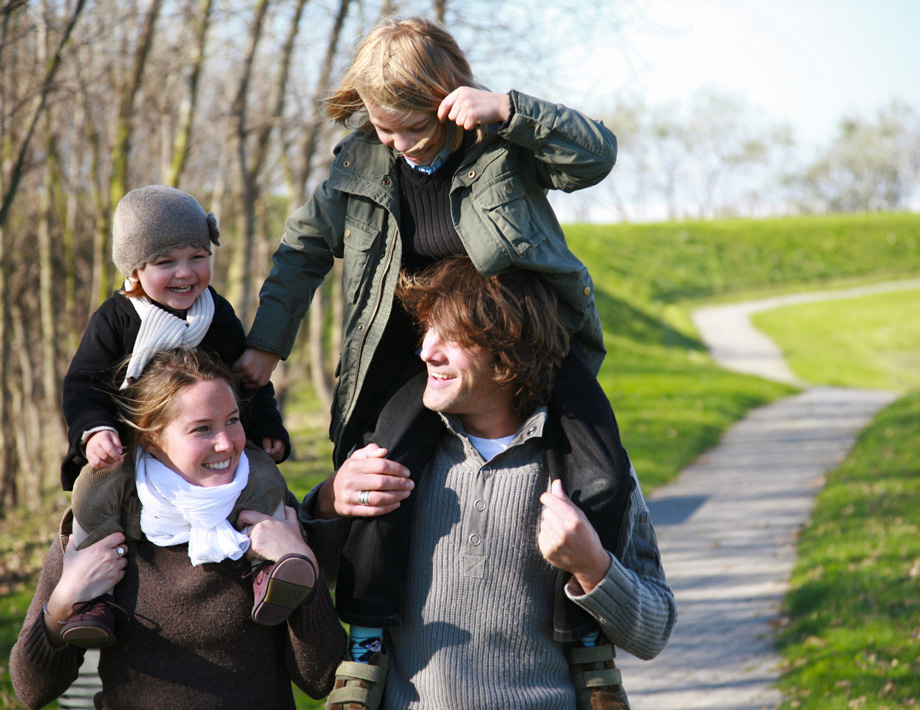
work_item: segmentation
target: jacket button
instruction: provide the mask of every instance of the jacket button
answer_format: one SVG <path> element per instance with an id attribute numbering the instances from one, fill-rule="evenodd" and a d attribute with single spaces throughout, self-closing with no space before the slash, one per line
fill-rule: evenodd
<path id="1" fill-rule="evenodd" d="M 364 329 L 364 324 L 360 324 L 360 322 L 357 327 L 358 332 L 359 331 L 363 331 Z"/>
<path id="2" fill-rule="evenodd" d="M 474 170 L 470 170 L 468 174 L 468 177 L 471 179 L 475 177 L 476 175 L 476 171 Z"/>
<path id="3" fill-rule="evenodd" d="M 513 186 L 509 183 L 504 186 L 504 192 L 510 194 L 513 190 Z"/>
<path id="4" fill-rule="evenodd" d="M 383 185 L 388 187 L 391 183 L 391 181 L 389 177 L 384 177 L 382 183 L 383 181 Z"/>
<path id="5" fill-rule="evenodd" d="M 348 160 L 344 160 L 343 163 L 343 167 L 349 167 L 351 163 L 352 162 Z"/>
<path id="6" fill-rule="evenodd" d="M 350 229 L 346 229 L 344 236 L 346 239 L 350 237 L 352 233 Z"/>
<path id="7" fill-rule="evenodd" d="M 585 296 L 589 296 L 591 294 L 591 290 L 590 287 L 585 287 L 584 290 L 584 294 Z"/>

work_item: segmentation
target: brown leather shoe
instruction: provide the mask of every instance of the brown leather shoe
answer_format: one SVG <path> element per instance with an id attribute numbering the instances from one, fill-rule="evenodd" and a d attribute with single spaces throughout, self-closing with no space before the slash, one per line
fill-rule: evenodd
<path id="1" fill-rule="evenodd" d="M 298 554 L 289 554 L 283 556 L 274 563 L 266 562 L 257 569 L 253 580 L 254 602 L 251 615 L 254 622 L 261 625 L 272 626 L 285 622 L 292 612 L 312 596 L 317 577 L 315 566 L 308 557 Z"/>
<path id="2" fill-rule="evenodd" d="M 86 648 L 104 648 L 112 646 L 117 642 L 114 633 L 114 598 L 111 594 L 107 594 L 90 601 L 74 605 L 74 613 L 61 629 L 61 635 L 64 641 L 75 646 Z"/>

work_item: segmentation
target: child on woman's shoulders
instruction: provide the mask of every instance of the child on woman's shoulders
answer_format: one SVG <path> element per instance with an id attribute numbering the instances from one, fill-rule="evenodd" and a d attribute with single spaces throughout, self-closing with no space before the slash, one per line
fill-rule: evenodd
<path id="1" fill-rule="evenodd" d="M 130 386 L 140 376 L 152 356 L 160 350 L 180 347 L 201 348 L 229 367 L 245 349 L 245 332 L 230 303 L 210 286 L 212 245 L 219 245 L 219 231 L 214 214 L 206 214 L 194 196 L 166 185 L 153 185 L 131 191 L 120 200 L 113 215 L 112 259 L 126 278 L 124 288 L 111 295 L 93 315 L 63 382 L 63 409 L 68 428 L 70 448 L 62 466 L 62 488 L 72 491 L 82 470 L 93 470 L 93 483 L 79 485 L 81 504 L 94 506 L 93 519 L 122 519 L 119 503 L 124 483 L 119 476 L 98 474 L 118 470 L 125 461 L 123 442 L 128 431 L 119 415 L 118 392 Z M 290 454 L 290 440 L 282 421 L 270 382 L 257 390 L 237 388 L 245 435 L 276 463 L 285 460 Z M 97 540 L 101 531 L 84 528 L 74 493 L 75 533 L 84 546 Z M 89 638 L 89 643 L 109 643 L 109 639 Z M 271 460 L 265 467 L 281 478 Z"/>

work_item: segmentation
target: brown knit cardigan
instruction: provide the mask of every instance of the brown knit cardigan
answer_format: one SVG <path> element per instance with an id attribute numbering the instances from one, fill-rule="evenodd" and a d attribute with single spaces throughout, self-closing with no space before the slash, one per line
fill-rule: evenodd
<path id="1" fill-rule="evenodd" d="M 104 690 L 95 699 L 96 708 L 130 708 L 134 710 L 172 708 L 294 708 L 291 681 L 313 697 L 323 697 L 331 690 L 335 668 L 342 657 L 346 639 L 322 577 L 317 580 L 316 593 L 283 624 L 272 628 L 257 625 L 249 619 L 253 600 L 252 579 L 242 575 L 250 566 L 246 560 L 191 566 L 186 545 L 158 547 L 144 539 L 128 543 L 128 564 L 125 577 L 115 588 L 115 599 L 125 612 L 116 611 L 116 646 L 102 650 L 99 671 Z M 10 660 L 10 672 L 17 695 L 29 708 L 40 708 L 61 695 L 76 677 L 85 651 L 69 645 L 57 650 L 48 644 L 41 612 L 62 573 L 62 546 L 55 541 L 46 560 L 28 614 Z"/>

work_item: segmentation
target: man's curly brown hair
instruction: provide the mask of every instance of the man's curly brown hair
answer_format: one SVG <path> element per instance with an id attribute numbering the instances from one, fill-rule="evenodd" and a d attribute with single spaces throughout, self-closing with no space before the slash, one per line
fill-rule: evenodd
<path id="1" fill-rule="evenodd" d="M 558 369 L 569 348 L 569 334 L 558 313 L 556 295 L 536 273 L 518 270 L 495 276 L 482 276 L 467 256 L 445 258 L 418 275 L 401 274 L 396 293 L 403 305 L 424 330 L 434 328 L 442 338 L 466 348 L 477 346 L 491 354 L 491 367 L 497 382 L 512 386 L 515 415 L 526 416 L 550 396 Z"/>

